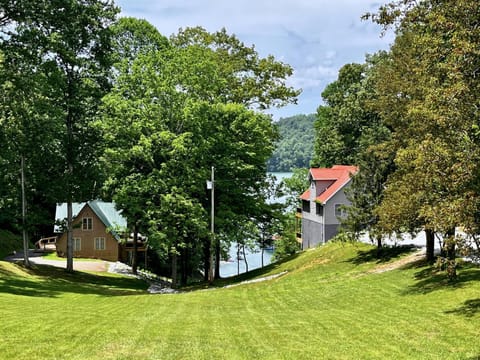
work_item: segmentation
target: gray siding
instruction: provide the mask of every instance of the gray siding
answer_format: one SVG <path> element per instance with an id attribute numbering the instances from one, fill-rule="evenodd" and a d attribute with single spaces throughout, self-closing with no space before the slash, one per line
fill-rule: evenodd
<path id="1" fill-rule="evenodd" d="M 321 223 L 317 222 L 307 219 L 302 219 L 302 243 L 303 249 L 311 248 L 324 243 L 323 230 L 323 226 Z"/>
<path id="2" fill-rule="evenodd" d="M 340 224 L 340 223 L 339 219 L 335 216 L 335 204 L 338 204 L 349 205 L 350 203 L 346 197 L 344 190 L 350 185 L 346 185 L 342 190 L 338 192 L 328 200 L 326 205 L 325 208 L 325 224 L 331 225 L 335 224 L 336 225 Z"/>
<path id="3" fill-rule="evenodd" d="M 325 225 L 325 242 L 329 241 L 332 238 L 337 234 L 340 227 L 339 225 Z"/>

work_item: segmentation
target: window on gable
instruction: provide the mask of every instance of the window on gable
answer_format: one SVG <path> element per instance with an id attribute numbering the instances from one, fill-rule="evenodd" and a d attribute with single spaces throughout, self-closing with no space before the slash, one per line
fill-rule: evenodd
<path id="1" fill-rule="evenodd" d="M 302 211 L 306 212 L 310 212 L 310 201 L 304 200 L 302 200 Z"/>
<path id="2" fill-rule="evenodd" d="M 95 250 L 105 250 L 106 248 L 105 238 L 103 237 L 97 237 L 93 240 L 95 241 Z"/>
<path id="3" fill-rule="evenodd" d="M 347 216 L 346 209 L 344 208 L 344 204 L 335 204 L 335 216 L 340 218 L 340 217 L 342 218 Z"/>
<path id="4" fill-rule="evenodd" d="M 82 220 L 82 230 L 91 230 L 93 229 L 93 225 L 92 218 L 90 217 L 84 217 Z"/>
<path id="5" fill-rule="evenodd" d="M 320 216 L 323 216 L 323 206 L 322 204 L 316 203 L 316 214 Z"/>
<path id="6" fill-rule="evenodd" d="M 73 251 L 81 251 L 81 238 L 73 238 Z"/>

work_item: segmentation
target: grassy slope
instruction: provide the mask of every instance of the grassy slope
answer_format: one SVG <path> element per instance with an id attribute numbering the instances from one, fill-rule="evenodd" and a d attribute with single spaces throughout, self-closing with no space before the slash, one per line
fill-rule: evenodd
<path id="1" fill-rule="evenodd" d="M 234 359 L 386 359 L 470 359 L 480 356 L 478 337 L 480 318 L 480 268 L 465 267 L 459 271 L 459 281 L 453 285 L 446 284 L 443 275 L 433 275 L 428 267 L 415 266 L 381 273 L 369 272 L 378 265 L 372 257 L 372 249 L 365 245 L 330 244 L 319 249 L 306 252 L 285 263 L 266 269 L 267 274 L 289 270 L 288 274 L 270 281 L 210 291 L 198 291 L 174 295 L 146 295 L 142 284 L 136 280 L 88 274 L 65 275 L 61 269 L 43 268 L 29 274 L 13 265 L 0 262 L 0 307 L 2 311 L 2 325 L 0 329 L 0 353 L 4 358 L 17 359 L 209 359 L 213 358 Z"/>

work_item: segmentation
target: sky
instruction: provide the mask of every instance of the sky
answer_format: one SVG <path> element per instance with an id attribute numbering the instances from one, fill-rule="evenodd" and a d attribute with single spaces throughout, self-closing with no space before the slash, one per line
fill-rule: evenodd
<path id="1" fill-rule="evenodd" d="M 268 111 L 276 119 L 301 114 L 315 113 L 318 106 L 322 104 L 321 93 L 328 84 L 336 80 L 339 68 L 348 63 L 364 63 L 365 55 L 388 49 L 393 40 L 393 34 L 389 33 L 381 37 L 381 28 L 370 21 L 361 21 L 361 16 L 367 12 L 375 12 L 383 2 L 368 0 L 234 0 L 117 0 L 116 4 L 122 9 L 121 16 L 128 16 L 145 19 L 155 26 L 161 34 L 168 37 L 182 28 L 200 26 L 211 32 L 225 28 L 229 34 L 234 34 L 248 46 L 254 45 L 260 56 L 272 55 L 277 59 L 292 66 L 294 72 L 287 83 L 297 89 L 303 89 L 296 105 L 288 105 L 282 108 Z"/>

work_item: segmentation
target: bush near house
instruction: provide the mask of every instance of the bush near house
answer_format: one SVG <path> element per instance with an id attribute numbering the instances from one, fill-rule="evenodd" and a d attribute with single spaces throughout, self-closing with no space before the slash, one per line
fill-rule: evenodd
<path id="1" fill-rule="evenodd" d="M 0 259 L 2 259 L 9 255 L 14 251 L 20 251 L 23 247 L 22 240 L 21 236 L 14 234 L 8 230 L 4 230 L 0 229 Z"/>

